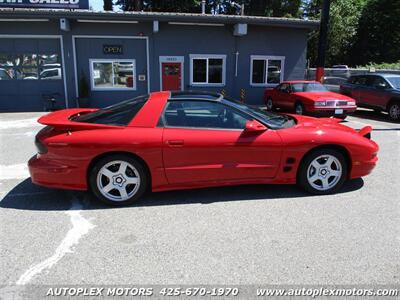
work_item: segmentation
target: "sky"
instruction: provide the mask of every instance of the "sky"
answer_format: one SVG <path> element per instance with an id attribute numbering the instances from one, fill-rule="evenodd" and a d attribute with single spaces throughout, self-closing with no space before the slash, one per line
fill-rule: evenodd
<path id="1" fill-rule="evenodd" d="M 103 10 L 103 0 L 89 0 L 89 5 L 94 9 L 92 10 L 98 11 Z"/>

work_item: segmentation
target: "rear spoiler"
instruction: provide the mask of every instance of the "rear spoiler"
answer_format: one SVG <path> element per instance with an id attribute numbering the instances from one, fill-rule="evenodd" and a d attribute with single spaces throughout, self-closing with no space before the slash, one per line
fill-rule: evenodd
<path id="1" fill-rule="evenodd" d="M 373 129 L 371 126 L 366 126 L 364 127 L 358 131 L 358 134 L 366 138 L 371 139 L 371 133 Z"/>
<path id="2" fill-rule="evenodd" d="M 115 128 L 115 126 L 109 125 L 92 123 L 80 122 L 73 121 L 72 118 L 81 114 L 84 114 L 96 111 L 99 109 L 87 108 L 75 108 L 73 109 L 66 109 L 50 113 L 39 118 L 38 123 L 49 126 L 64 130 L 85 130 L 105 128 Z"/>
<path id="3" fill-rule="evenodd" d="M 371 139 L 371 133 L 373 129 L 371 126 L 366 126 L 364 127 L 358 131 L 358 134 L 366 138 Z M 322 120 L 333 123 L 339 123 L 343 121 L 342 119 L 334 118 L 335 117 L 331 117 L 329 118 L 319 118 Z"/>

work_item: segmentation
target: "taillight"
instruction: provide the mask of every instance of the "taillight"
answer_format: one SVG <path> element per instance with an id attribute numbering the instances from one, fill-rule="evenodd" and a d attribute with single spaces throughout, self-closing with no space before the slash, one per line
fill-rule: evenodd
<path id="1" fill-rule="evenodd" d="M 40 141 L 38 137 L 35 137 L 35 145 L 37 149 L 37 152 L 40 154 L 44 154 L 48 152 L 48 150 L 46 146 Z"/>
<path id="2" fill-rule="evenodd" d="M 46 145 L 40 140 L 47 136 L 52 132 L 53 128 L 54 127 L 48 126 L 46 126 L 39 131 L 35 138 L 35 145 L 39 154 L 44 154 L 48 152 Z"/>

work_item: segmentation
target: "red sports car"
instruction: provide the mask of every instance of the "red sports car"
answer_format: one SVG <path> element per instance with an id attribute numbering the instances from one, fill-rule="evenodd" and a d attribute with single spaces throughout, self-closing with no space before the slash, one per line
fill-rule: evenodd
<path id="1" fill-rule="evenodd" d="M 51 113 L 40 118 L 37 122 L 47 125 L 36 136 L 37 153 L 28 163 L 33 183 L 55 188 L 82 190 L 91 190 L 101 200 L 109 204 L 118 205 L 128 204 L 140 198 L 146 190 L 159 191 L 196 188 L 225 185 L 252 184 L 298 184 L 311 193 L 324 194 L 337 192 L 347 179 L 368 175 L 376 164 L 378 147 L 370 138 L 371 126 L 357 131 L 338 123 L 339 119 L 322 119 L 293 115 L 281 115 L 257 109 L 218 94 L 205 94 L 189 92 L 156 92 L 101 109 L 68 109 Z"/>
<path id="2" fill-rule="evenodd" d="M 285 81 L 274 88 L 265 90 L 264 99 L 267 109 L 271 111 L 277 108 L 289 111 L 293 111 L 299 115 L 310 114 L 316 116 L 336 116 L 343 119 L 349 114 L 354 112 L 357 108 L 355 100 L 347 96 L 329 91 L 327 88 L 320 83 L 315 81 Z"/>

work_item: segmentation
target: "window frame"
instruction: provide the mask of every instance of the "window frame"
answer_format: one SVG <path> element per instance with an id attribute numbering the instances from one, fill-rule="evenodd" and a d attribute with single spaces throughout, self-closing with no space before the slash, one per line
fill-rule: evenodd
<path id="1" fill-rule="evenodd" d="M 257 87 L 274 87 L 280 84 L 284 79 L 285 60 L 286 58 L 285 56 L 281 56 L 261 55 L 250 55 L 250 71 L 249 82 L 250 86 Z M 279 60 L 281 61 L 281 65 L 280 82 L 278 83 L 268 83 L 268 73 L 269 61 L 272 60 Z M 265 77 L 265 82 L 263 83 L 253 83 L 253 61 L 255 60 L 264 60 L 265 64 L 264 63 L 265 67 L 264 73 Z"/>
<path id="2" fill-rule="evenodd" d="M 164 107 L 159 120 L 156 127 L 160 127 L 173 129 L 194 130 L 202 130 L 235 131 L 239 131 L 241 132 L 245 129 L 231 128 L 209 127 L 204 127 L 182 126 L 178 126 L 168 125 L 165 119 L 165 113 L 169 103 L 172 102 L 178 102 L 182 101 L 183 102 L 187 101 L 194 102 L 207 102 L 223 106 L 231 110 L 246 119 L 250 120 L 254 120 L 255 118 L 235 108 L 230 106 L 223 103 L 210 100 L 202 99 L 196 99 L 188 99 L 187 100 L 183 99 L 176 100 L 172 99 L 167 101 Z"/>
<path id="3" fill-rule="evenodd" d="M 90 81 L 91 90 L 94 91 L 136 91 L 137 89 L 136 63 L 136 59 L 89 59 Z M 119 63 L 121 62 L 129 62 L 133 64 L 133 69 L 132 73 L 133 77 L 133 86 L 131 87 L 115 87 L 114 84 L 114 63 Z M 97 63 L 111 63 L 112 67 L 113 81 L 112 80 L 113 87 L 96 87 L 94 83 L 94 64 Z"/>
<path id="4" fill-rule="evenodd" d="M 190 86 L 222 87 L 226 85 L 226 59 L 227 55 L 217 54 L 191 54 L 189 55 L 190 61 Z M 212 59 L 222 59 L 222 82 L 220 83 L 209 83 L 209 77 L 208 79 L 209 71 L 209 60 Z M 194 76 L 193 71 L 194 71 L 193 67 L 194 63 L 192 62 L 196 59 L 202 59 L 207 61 L 206 66 L 206 82 L 194 82 L 193 79 Z"/>

